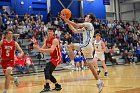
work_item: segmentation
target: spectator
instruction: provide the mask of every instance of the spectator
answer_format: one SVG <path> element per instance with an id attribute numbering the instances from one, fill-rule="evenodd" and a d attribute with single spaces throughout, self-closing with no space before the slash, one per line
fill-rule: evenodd
<path id="1" fill-rule="evenodd" d="M 30 57 L 28 53 L 24 56 L 25 65 L 27 70 L 27 73 L 30 73 L 30 66 L 32 68 L 34 73 L 38 72 L 37 71 L 35 67 L 31 57 Z"/>
<path id="2" fill-rule="evenodd" d="M 21 57 L 17 57 L 19 56 L 15 57 L 16 61 L 15 62 L 15 68 L 21 73 L 19 74 L 24 74 L 26 69 L 25 66 L 25 62 L 23 58 Z"/>
<path id="3" fill-rule="evenodd" d="M 105 56 L 105 62 L 106 64 L 108 58 L 110 62 L 114 65 L 114 64 L 118 64 L 116 61 L 116 59 L 112 59 L 112 58 L 109 47 L 107 44 L 107 42 L 105 42 L 106 47 Z"/>
<path id="4" fill-rule="evenodd" d="M 62 60 L 64 64 L 65 62 L 68 66 L 70 62 L 71 61 L 68 54 L 67 53 L 66 49 L 63 47 L 62 50 Z"/>
<path id="5" fill-rule="evenodd" d="M 131 63 L 130 62 L 130 61 L 128 57 L 128 52 L 129 51 L 125 50 L 122 56 L 122 57 L 124 60 L 126 65 Z"/>
<path id="6" fill-rule="evenodd" d="M 78 50 L 77 52 L 76 50 L 74 59 L 76 70 L 76 71 L 81 70 L 80 64 L 81 58 L 78 53 Z"/>
<path id="7" fill-rule="evenodd" d="M 83 56 L 81 51 L 78 51 L 78 54 L 80 58 L 80 67 L 82 70 L 86 68 L 85 67 L 84 65 L 87 63 L 85 63 L 86 61 L 84 57 L 85 56 Z"/>

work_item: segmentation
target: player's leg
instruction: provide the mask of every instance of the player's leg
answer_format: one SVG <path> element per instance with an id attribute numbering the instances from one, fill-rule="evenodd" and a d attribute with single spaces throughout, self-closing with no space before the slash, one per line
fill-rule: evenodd
<path id="1" fill-rule="evenodd" d="M 45 92 L 50 91 L 50 87 L 49 83 L 51 83 L 50 79 L 51 75 L 50 74 L 51 70 L 50 66 L 51 62 L 49 62 L 48 64 L 47 62 L 45 69 L 44 67 L 44 72 L 46 83 L 44 86 L 44 89 L 39 93 L 41 93 Z"/>
<path id="2" fill-rule="evenodd" d="M 11 61 L 7 63 L 6 62 L 2 62 L 2 68 L 4 72 L 5 76 L 5 82 L 4 89 L 3 93 L 7 93 L 7 91 L 9 87 L 10 82 L 11 80 L 14 81 L 15 85 L 18 86 L 19 85 L 18 78 L 16 77 L 11 76 L 12 71 L 14 66 L 14 61 Z"/>
<path id="3" fill-rule="evenodd" d="M 50 62 L 48 63 L 47 64 L 45 68 L 44 67 L 44 72 L 46 83 L 44 86 L 44 89 L 39 93 L 41 93 L 45 92 L 50 91 L 50 85 L 49 85 L 51 82 L 55 84 L 56 87 L 58 85 L 57 81 L 53 75 L 52 76 L 52 72 L 55 70 L 55 66 Z"/>
<path id="4" fill-rule="evenodd" d="M 86 59 L 88 64 L 89 68 L 97 81 L 98 92 L 100 93 L 102 91 L 104 84 L 102 80 L 101 81 L 94 67 L 93 63 L 93 59 Z"/>
<path id="5" fill-rule="evenodd" d="M 94 67 L 93 60 L 93 56 L 92 52 L 93 54 L 93 49 L 92 44 L 89 44 L 88 46 L 82 49 L 82 51 L 85 57 L 90 70 L 91 70 L 91 71 L 93 75 L 97 81 L 97 85 L 99 92 L 100 93 L 102 91 L 103 87 L 103 81 L 101 81 Z"/>
<path id="6" fill-rule="evenodd" d="M 54 85 L 55 83 L 55 88 L 52 90 L 57 90 L 58 91 L 62 89 L 60 83 L 59 85 L 56 79 L 52 74 L 56 67 L 52 64 L 51 65 L 50 68 L 51 66 L 50 76 L 50 80 Z"/>
<path id="7" fill-rule="evenodd" d="M 108 76 L 107 65 L 106 67 L 105 61 L 101 61 L 102 65 L 104 69 L 104 73 L 105 71 L 104 76 Z"/>
<path id="8" fill-rule="evenodd" d="M 80 49 L 79 45 L 76 45 L 72 44 L 67 46 L 68 54 L 71 60 L 74 60 L 74 54 L 75 56 L 74 52 L 74 48 L 76 50 L 80 50 Z"/>
<path id="9" fill-rule="evenodd" d="M 99 75 L 98 77 L 95 67 L 94 69 L 93 60 L 94 59 L 89 59 L 91 58 L 88 59 L 88 58 L 86 60 L 89 67 L 89 68 L 97 81 L 99 79 Z M 91 61 L 92 61 L 92 62 L 91 63 Z"/>
<path id="10" fill-rule="evenodd" d="M 101 63 L 104 69 L 104 73 L 105 71 L 104 76 L 106 76 L 108 75 L 107 67 L 105 63 L 105 57 L 103 53 L 100 57 Z"/>
<path id="11" fill-rule="evenodd" d="M 98 58 L 96 57 L 96 53 L 94 56 L 93 63 L 94 64 L 96 71 L 97 69 L 97 74 L 99 75 L 101 71 L 98 66 L 98 63 L 97 62 Z"/>
<path id="12" fill-rule="evenodd" d="M 3 93 L 7 93 L 9 87 L 10 81 L 10 76 L 12 69 L 10 68 L 6 68 L 8 69 L 3 69 L 5 74 L 5 82 L 4 89 Z"/>
<path id="13" fill-rule="evenodd" d="M 10 67 L 6 67 L 8 68 L 4 69 L 5 77 L 5 82 L 4 89 L 3 93 L 7 93 L 9 86 L 11 80 L 15 81 L 16 78 L 15 78 L 11 76 L 12 70 L 14 68 Z"/>

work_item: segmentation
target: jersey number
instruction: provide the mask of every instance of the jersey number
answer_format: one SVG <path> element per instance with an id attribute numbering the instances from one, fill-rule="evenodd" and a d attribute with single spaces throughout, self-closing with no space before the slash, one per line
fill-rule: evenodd
<path id="1" fill-rule="evenodd" d="M 6 50 L 6 56 L 10 56 L 10 50 Z"/>

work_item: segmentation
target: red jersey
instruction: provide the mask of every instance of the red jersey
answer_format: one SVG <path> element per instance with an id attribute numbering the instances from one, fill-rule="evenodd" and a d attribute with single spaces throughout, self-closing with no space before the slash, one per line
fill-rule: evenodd
<path id="1" fill-rule="evenodd" d="M 23 67 L 25 66 L 25 63 L 24 58 L 18 58 L 17 56 L 17 59 L 15 63 L 15 65 L 19 65 Z"/>
<path id="2" fill-rule="evenodd" d="M 2 60 L 11 60 L 9 59 L 14 60 L 15 50 L 15 41 L 13 40 L 10 42 L 9 42 L 5 39 L 2 40 L 1 51 L 1 56 Z"/>
<path id="3" fill-rule="evenodd" d="M 50 54 L 51 57 L 50 60 L 55 66 L 58 66 L 62 61 L 62 56 L 61 51 L 60 44 L 56 46 L 55 50 L 51 53 Z M 53 40 L 57 38 L 54 37 L 50 39 L 47 39 L 46 42 L 46 46 L 49 48 L 51 48 Z"/>
<path id="4" fill-rule="evenodd" d="M 15 52 L 15 41 L 13 40 L 10 42 L 9 42 L 5 39 L 2 40 L 1 51 L 1 59 L 2 57 L 1 64 L 4 72 L 5 74 L 5 72 L 7 68 L 7 67 L 11 67 L 14 68 L 15 62 L 14 60 L 15 56 L 14 58 Z"/>
<path id="5" fill-rule="evenodd" d="M 26 64 L 33 64 L 33 61 L 31 57 L 29 56 L 24 56 L 25 65 Z"/>

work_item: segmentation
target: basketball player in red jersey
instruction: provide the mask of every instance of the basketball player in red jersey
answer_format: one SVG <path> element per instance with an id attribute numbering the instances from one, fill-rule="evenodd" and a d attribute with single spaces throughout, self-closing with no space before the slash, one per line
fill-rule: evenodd
<path id="1" fill-rule="evenodd" d="M 43 46 L 42 47 L 41 49 L 38 44 L 34 42 L 34 47 L 37 51 L 47 53 L 49 53 L 51 57 L 50 60 L 49 64 L 48 62 L 45 68 L 44 69 L 44 73 L 46 81 L 46 85 L 44 85 L 44 89 L 39 93 L 41 93 L 45 92 L 50 91 L 50 87 L 49 83 L 51 82 L 55 84 L 55 89 L 52 90 L 57 90 L 57 91 L 62 89 L 60 84 L 58 84 L 56 79 L 55 78 L 52 74 L 52 73 L 58 65 L 62 62 L 62 58 L 60 46 L 59 40 L 55 37 L 55 32 L 54 28 L 48 28 L 48 36 L 45 41 Z"/>
<path id="2" fill-rule="evenodd" d="M 24 53 L 17 42 L 12 39 L 13 36 L 12 29 L 7 29 L 5 33 L 5 39 L 3 39 L 0 41 L 1 57 L 1 62 L 2 68 L 4 72 L 5 76 L 5 85 L 3 93 L 7 93 L 9 87 L 10 81 L 10 80 L 14 80 L 14 81 L 17 87 L 19 85 L 18 78 L 16 77 L 12 77 L 11 74 L 13 67 L 14 69 L 14 65 L 15 59 L 14 60 L 15 56 L 15 53 L 16 47 L 20 53 L 19 57 L 20 55 L 21 57 Z"/>

